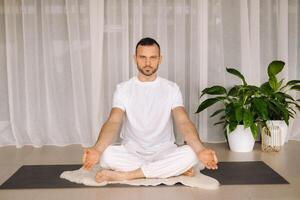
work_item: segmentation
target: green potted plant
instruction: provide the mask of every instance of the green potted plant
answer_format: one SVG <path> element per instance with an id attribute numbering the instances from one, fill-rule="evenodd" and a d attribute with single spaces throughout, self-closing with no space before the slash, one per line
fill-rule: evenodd
<path id="1" fill-rule="evenodd" d="M 288 94 L 293 90 L 300 91 L 300 80 L 293 80 L 289 81 L 285 84 L 283 84 L 284 78 L 279 81 L 277 75 L 283 70 L 285 63 L 279 60 L 273 60 L 269 65 L 267 71 L 269 78 L 267 82 L 263 83 L 260 87 L 259 91 L 262 99 L 267 103 L 268 119 L 266 123 L 267 127 L 279 126 L 281 133 L 281 145 L 283 145 L 285 141 L 287 136 L 287 132 L 290 118 L 294 118 L 295 114 L 300 110 L 300 99 L 296 100 Z"/>
<path id="2" fill-rule="evenodd" d="M 254 144 L 258 134 L 258 122 L 265 122 L 268 118 L 267 103 L 262 100 L 260 93 L 260 88 L 253 85 L 248 85 L 243 75 L 238 70 L 231 68 L 226 68 L 227 72 L 240 78 L 243 84 L 235 85 L 227 90 L 223 86 L 217 85 L 206 88 L 202 91 L 200 98 L 205 94 L 214 96 L 203 101 L 199 106 L 196 113 L 198 113 L 217 103 L 222 103 L 223 107 L 215 111 L 210 117 L 213 117 L 219 114 L 224 114 L 220 117 L 220 121 L 214 124 L 224 124 L 225 136 L 229 144 L 230 150 L 238 152 L 247 152 L 252 151 Z"/>

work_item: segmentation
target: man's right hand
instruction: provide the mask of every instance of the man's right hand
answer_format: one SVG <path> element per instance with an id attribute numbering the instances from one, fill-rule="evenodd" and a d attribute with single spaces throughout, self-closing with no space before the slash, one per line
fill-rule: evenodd
<path id="1" fill-rule="evenodd" d="M 91 170 L 95 164 L 99 161 L 100 157 L 100 153 L 96 148 L 92 147 L 90 148 L 88 148 L 84 149 L 84 152 L 82 160 L 83 164 L 83 168 L 86 170 Z"/>

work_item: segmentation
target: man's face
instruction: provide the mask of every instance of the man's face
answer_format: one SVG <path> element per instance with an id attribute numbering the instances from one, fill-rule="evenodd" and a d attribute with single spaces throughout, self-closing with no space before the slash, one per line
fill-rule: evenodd
<path id="1" fill-rule="evenodd" d="M 135 59 L 139 72 L 146 76 L 150 76 L 154 74 L 156 72 L 161 61 L 161 58 L 158 46 L 157 45 L 145 46 L 139 45 L 136 52 Z"/>

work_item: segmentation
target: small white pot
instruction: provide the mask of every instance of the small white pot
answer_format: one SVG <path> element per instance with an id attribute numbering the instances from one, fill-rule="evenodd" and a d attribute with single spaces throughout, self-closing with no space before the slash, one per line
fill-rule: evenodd
<path id="1" fill-rule="evenodd" d="M 234 131 L 229 133 L 229 129 L 227 127 L 227 132 L 228 142 L 231 150 L 235 152 L 251 152 L 253 149 L 255 141 L 254 139 L 250 128 L 246 128 L 246 130 L 243 125 L 238 125 Z"/>
<path id="2" fill-rule="evenodd" d="M 280 128 L 281 136 L 281 146 L 283 146 L 285 142 L 287 142 L 288 127 L 285 122 L 284 120 L 268 120 L 266 123 L 268 127 L 269 128 L 273 126 L 278 126 Z"/>

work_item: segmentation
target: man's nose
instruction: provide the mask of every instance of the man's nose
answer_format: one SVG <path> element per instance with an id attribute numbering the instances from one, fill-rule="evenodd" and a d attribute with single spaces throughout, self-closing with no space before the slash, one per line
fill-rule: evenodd
<path id="1" fill-rule="evenodd" d="M 152 64 L 151 63 L 151 62 L 150 58 L 146 58 L 146 65 Z"/>

